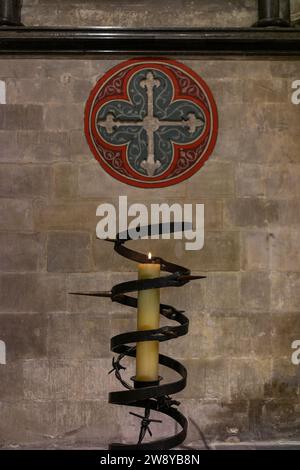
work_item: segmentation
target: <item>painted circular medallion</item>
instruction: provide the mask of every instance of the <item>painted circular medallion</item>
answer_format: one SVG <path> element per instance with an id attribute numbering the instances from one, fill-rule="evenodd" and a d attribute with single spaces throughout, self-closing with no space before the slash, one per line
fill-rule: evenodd
<path id="1" fill-rule="evenodd" d="M 164 187 L 176 184 L 188 178 L 200 169 L 211 154 L 216 143 L 218 128 L 218 120 L 216 104 L 208 86 L 196 73 L 186 66 L 176 61 L 164 59 L 134 59 L 122 63 L 111 69 L 97 82 L 88 99 L 85 111 L 85 134 L 91 150 L 103 168 L 112 176 L 124 183 L 138 187 L 149 188 Z"/>

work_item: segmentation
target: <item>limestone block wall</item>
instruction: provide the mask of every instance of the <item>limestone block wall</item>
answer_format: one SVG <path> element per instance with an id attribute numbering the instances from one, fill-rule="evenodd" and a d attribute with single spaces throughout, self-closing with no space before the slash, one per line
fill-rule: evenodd
<path id="1" fill-rule="evenodd" d="M 106 404 L 108 391 L 119 387 L 107 372 L 112 367 L 108 341 L 112 335 L 135 327 L 134 312 L 105 300 L 70 296 L 67 292 L 79 290 L 109 289 L 113 283 L 135 277 L 136 266 L 119 258 L 106 243 L 96 240 L 96 207 L 103 202 L 117 203 L 119 195 L 127 195 L 129 202 L 205 203 L 205 247 L 199 252 L 186 252 L 181 241 L 157 241 L 156 250 L 168 259 L 190 267 L 196 273 L 206 273 L 207 280 L 163 293 L 163 300 L 187 310 L 191 321 L 190 335 L 161 347 L 185 363 L 189 372 L 188 386 L 180 397 L 183 409 L 201 428 L 209 440 L 228 440 L 234 428 L 239 440 L 256 439 L 299 438 L 299 368 L 291 363 L 292 342 L 300 338 L 300 257 L 299 242 L 300 220 L 300 107 L 291 103 L 292 82 L 300 78 L 300 62 L 296 60 L 223 60 L 178 58 L 206 80 L 216 99 L 220 122 L 218 142 L 213 154 L 203 169 L 180 185 L 158 190 L 143 190 L 121 184 L 106 174 L 95 161 L 85 140 L 83 129 L 84 106 L 89 93 L 98 78 L 124 58 L 98 56 L 91 58 L 0 58 L 0 78 L 5 84 L 5 104 L 0 104 L 0 337 L 6 346 L 6 364 L 0 364 L 0 446 L 104 445 L 115 439 L 135 439 L 137 434 L 135 418 L 128 416 L 128 410 Z M 101 2 L 103 9 L 93 16 L 95 2 L 53 2 L 25 0 L 24 17 L 25 24 L 98 24 L 97 15 L 122 25 L 151 24 L 158 2 L 149 2 L 149 11 L 143 13 L 143 2 L 126 2 L 126 8 L 118 9 L 119 2 Z M 195 14 L 174 17 L 176 9 L 187 11 L 198 2 L 182 0 L 163 6 L 167 15 L 155 15 L 155 21 L 196 24 Z M 237 1 L 227 19 L 233 25 L 250 24 L 255 17 L 252 1 Z M 202 2 L 207 24 L 227 21 L 226 14 L 216 15 L 222 2 Z M 187 442 L 199 440 L 197 428 L 191 423 Z M 158 432 L 168 433 L 172 423 L 158 426 Z M 200 6 L 199 21 L 204 21 Z"/>
<path id="2" fill-rule="evenodd" d="M 188 27 L 207 26 L 248 26 L 256 21 L 257 13 L 256 0 L 236 0 L 228 2 L 217 0 L 171 0 L 163 2 L 156 0 L 49 0 L 24 0 L 23 17 L 24 23 L 28 25 L 50 25 L 97 26 L 106 25 L 132 27 L 171 26 L 184 26 Z"/>
<path id="3" fill-rule="evenodd" d="M 23 20 L 26 25 L 39 26 L 45 25 L 54 26 L 105 26 L 138 27 L 143 26 L 148 27 L 159 26 L 208 27 L 248 27 L 257 20 L 257 0 L 234 0 L 230 1 L 212 0 L 170 0 L 163 2 L 156 0 L 35 0 L 23 0 Z M 291 12 L 293 21 L 299 21 L 300 13 L 300 5 L 299 0 L 291 0 Z"/>

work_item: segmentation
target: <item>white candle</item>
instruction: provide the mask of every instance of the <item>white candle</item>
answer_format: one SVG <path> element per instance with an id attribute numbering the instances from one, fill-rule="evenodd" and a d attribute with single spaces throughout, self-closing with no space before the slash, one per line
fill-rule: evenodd
<path id="1" fill-rule="evenodd" d="M 145 341 L 137 343 L 136 348 L 136 375 L 135 379 L 138 381 L 158 381 L 159 351 L 159 341 Z M 160 289 L 149 289 L 138 292 L 137 328 L 139 331 L 150 330 L 159 328 L 160 316 L 159 305 L 160 307 Z M 146 263 L 138 265 L 138 279 L 149 279 L 158 278 L 160 275 L 160 264 L 154 263 Z M 151 252 L 148 257 L 151 261 Z"/>

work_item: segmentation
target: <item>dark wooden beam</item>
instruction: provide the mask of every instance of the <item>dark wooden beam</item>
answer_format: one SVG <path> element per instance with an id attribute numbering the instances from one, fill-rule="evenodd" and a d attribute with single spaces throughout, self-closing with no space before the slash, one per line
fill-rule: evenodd
<path id="1" fill-rule="evenodd" d="M 109 27 L 78 28 L 20 27 L 1 27 L 0 32 L 0 54 L 65 54 L 90 54 L 173 55 L 257 56 L 300 56 L 300 28 L 250 28 L 202 29 L 180 28 L 128 29 Z"/>

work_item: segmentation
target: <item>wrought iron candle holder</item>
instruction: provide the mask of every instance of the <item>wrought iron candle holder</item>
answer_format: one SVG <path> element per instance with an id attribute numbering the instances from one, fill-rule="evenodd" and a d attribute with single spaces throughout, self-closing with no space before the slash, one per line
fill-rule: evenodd
<path id="1" fill-rule="evenodd" d="M 108 373 L 114 372 L 116 377 L 126 390 L 109 393 L 109 402 L 118 405 L 126 405 L 144 409 L 144 415 L 129 412 L 141 420 L 138 444 L 128 444 L 116 443 L 110 444 L 109 449 L 148 450 L 152 449 L 159 450 L 170 449 L 179 445 L 185 440 L 188 424 L 186 417 L 178 410 L 179 403 L 170 396 L 186 388 L 187 370 L 179 361 L 159 353 L 159 363 L 177 373 L 181 377 L 174 381 L 163 385 L 161 376 L 156 382 L 141 382 L 132 377 L 133 385 L 123 379 L 122 372 L 126 369 L 121 362 L 125 356 L 136 357 L 136 347 L 132 343 L 151 341 L 157 341 L 161 342 L 173 340 L 188 333 L 189 321 L 184 312 L 170 305 L 160 304 L 160 315 L 179 324 L 174 326 L 165 326 L 152 330 L 128 332 L 120 334 L 111 338 L 111 350 L 118 355 L 112 362 L 113 369 Z M 160 264 L 161 270 L 170 274 L 158 278 L 129 281 L 114 285 L 110 292 L 91 292 L 73 293 L 77 295 L 84 295 L 96 297 L 108 297 L 114 302 L 137 309 L 137 298 L 127 294 L 143 290 L 182 286 L 193 280 L 206 278 L 203 276 L 193 276 L 189 269 L 169 262 L 159 257 L 154 257 L 153 262 Z M 152 435 L 150 427 L 151 422 L 162 422 L 150 417 L 152 409 L 172 418 L 180 425 L 181 429 L 177 434 L 149 442 L 143 442 L 146 434 Z M 128 248 L 124 244 L 132 239 L 129 231 L 121 237 L 119 233 L 115 240 L 108 240 L 114 243 L 114 249 L 119 255 L 139 263 L 147 263 L 148 259 L 146 255 Z M 153 231 L 160 234 L 166 233 L 165 224 L 154 226 L 141 227 L 139 231 L 141 237 L 147 234 L 150 236 Z M 168 233 L 174 233 L 186 229 L 186 223 L 171 223 L 168 227 Z"/>

